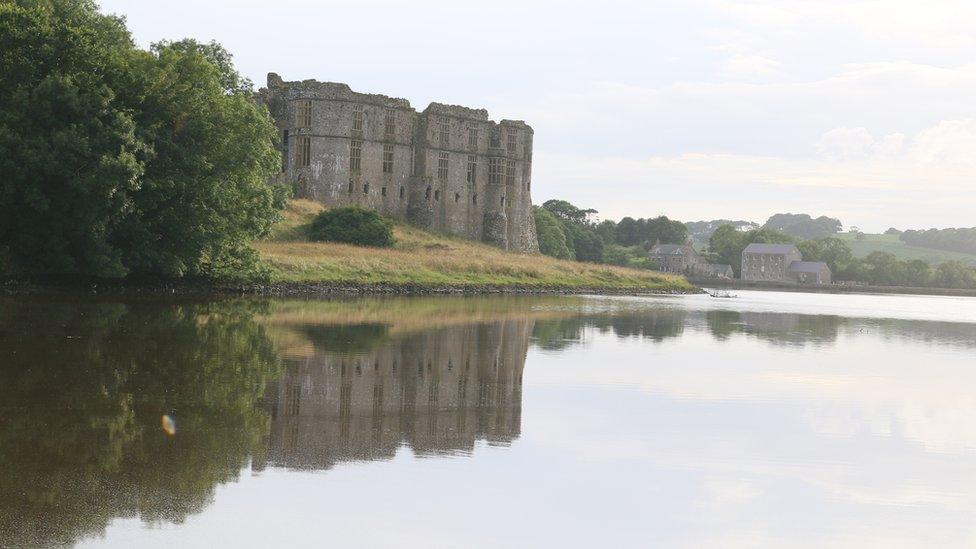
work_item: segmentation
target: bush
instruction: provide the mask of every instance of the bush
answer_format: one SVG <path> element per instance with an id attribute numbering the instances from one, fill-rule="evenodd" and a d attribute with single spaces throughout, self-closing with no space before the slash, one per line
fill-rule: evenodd
<path id="1" fill-rule="evenodd" d="M 363 246 L 386 247 L 392 247 L 395 243 L 390 222 L 380 216 L 377 212 L 356 206 L 327 210 L 318 214 L 311 224 L 308 232 L 310 240 L 339 242 Z"/>

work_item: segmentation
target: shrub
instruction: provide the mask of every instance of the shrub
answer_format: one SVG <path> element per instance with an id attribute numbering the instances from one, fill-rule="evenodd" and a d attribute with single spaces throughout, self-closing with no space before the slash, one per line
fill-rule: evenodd
<path id="1" fill-rule="evenodd" d="M 390 222 L 382 218 L 377 212 L 356 206 L 327 210 L 318 214 L 311 224 L 308 232 L 310 240 L 339 242 L 363 246 L 386 247 L 392 247 L 395 243 Z"/>

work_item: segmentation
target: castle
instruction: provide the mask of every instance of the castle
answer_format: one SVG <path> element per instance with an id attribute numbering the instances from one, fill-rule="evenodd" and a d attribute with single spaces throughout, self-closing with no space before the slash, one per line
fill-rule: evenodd
<path id="1" fill-rule="evenodd" d="M 280 178 L 293 184 L 297 195 L 334 207 L 356 205 L 373 209 L 388 217 L 403 220 L 421 228 L 482 241 L 516 252 L 538 252 L 538 246 L 530 196 L 533 129 L 522 121 L 504 120 L 498 123 L 489 120 L 487 110 L 432 103 L 420 114 L 404 99 L 354 92 L 346 84 L 314 81 L 284 82 L 276 73 L 269 73 L 266 88 L 259 89 L 256 99 L 267 106 L 281 136 L 282 164 Z"/>

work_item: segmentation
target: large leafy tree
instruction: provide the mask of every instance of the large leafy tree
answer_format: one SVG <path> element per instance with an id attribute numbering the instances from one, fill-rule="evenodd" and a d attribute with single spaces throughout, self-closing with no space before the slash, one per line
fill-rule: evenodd
<path id="1" fill-rule="evenodd" d="M 278 215 L 284 196 L 266 182 L 279 164 L 274 144 L 276 135 L 268 113 L 250 99 L 250 84 L 233 70 L 229 54 L 218 45 L 186 41 L 158 44 L 148 53 L 135 47 L 121 19 L 100 14 L 91 0 L 1 0 L 0 5 L 0 261 L 10 262 L 7 268 L 20 273 L 120 277 L 135 273 L 167 276 L 236 274 L 250 271 L 257 259 L 247 242 L 265 233 Z"/>
<path id="2" fill-rule="evenodd" d="M 561 221 L 547 209 L 537 206 L 533 206 L 533 214 L 536 227 L 540 253 L 561 259 L 575 259 L 574 251 L 568 246 L 566 233 Z"/>

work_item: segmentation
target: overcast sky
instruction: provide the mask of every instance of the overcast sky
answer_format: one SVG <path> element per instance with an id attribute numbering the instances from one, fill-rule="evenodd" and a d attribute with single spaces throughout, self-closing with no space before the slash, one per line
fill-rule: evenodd
<path id="1" fill-rule="evenodd" d="M 103 11 L 124 14 L 138 44 L 185 37 L 218 41 L 234 54 L 237 67 L 261 86 L 270 70 L 290 81 L 309 78 L 350 83 L 354 90 L 406 97 L 418 111 L 433 101 L 488 108 L 493 119 L 524 119 L 535 129 L 534 202 L 556 197 L 599 210 L 602 218 L 668 216 L 684 220 L 727 218 L 762 221 L 775 212 L 826 214 L 863 229 L 976 226 L 976 4 L 973 0 L 792 1 L 788 0 L 560 1 L 446 1 L 170 0 L 166 2 L 102 0 Z"/>

